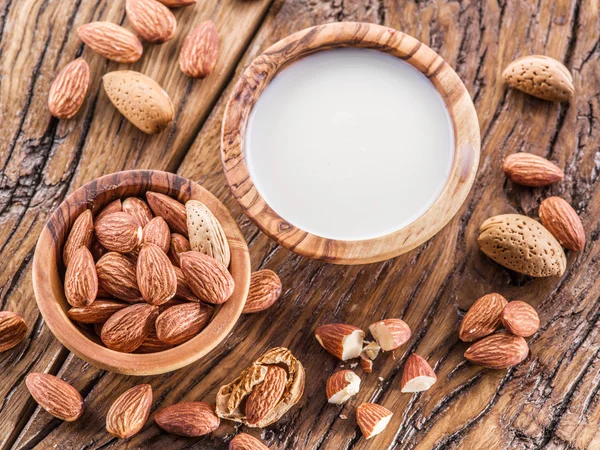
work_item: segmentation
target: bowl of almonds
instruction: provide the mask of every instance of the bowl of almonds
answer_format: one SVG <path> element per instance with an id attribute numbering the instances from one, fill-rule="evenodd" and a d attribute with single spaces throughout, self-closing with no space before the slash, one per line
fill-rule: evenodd
<path id="1" fill-rule="evenodd" d="M 196 361 L 216 347 L 234 327 L 245 305 L 250 281 L 250 264 L 247 244 L 237 224 L 225 206 L 209 192 L 196 183 L 173 174 L 156 171 L 126 171 L 104 176 L 85 185 L 68 196 L 51 216 L 41 234 L 34 254 L 33 283 L 38 306 L 48 326 L 60 342 L 81 358 L 100 368 L 123 374 L 138 375 L 158 374 L 175 370 Z"/>

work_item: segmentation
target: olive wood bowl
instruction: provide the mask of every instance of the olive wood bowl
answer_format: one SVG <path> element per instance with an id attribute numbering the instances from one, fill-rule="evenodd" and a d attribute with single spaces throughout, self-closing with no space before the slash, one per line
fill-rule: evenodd
<path id="1" fill-rule="evenodd" d="M 265 233 L 281 245 L 301 255 L 338 264 L 360 264 L 381 261 L 403 254 L 427 241 L 441 230 L 455 215 L 467 197 L 476 176 L 480 152 L 480 135 L 478 119 L 470 95 L 457 74 L 435 51 L 411 36 L 387 27 L 366 23 L 341 22 L 316 26 L 295 33 L 276 43 L 255 59 L 245 70 L 234 87 L 227 104 L 222 127 L 221 151 L 225 173 L 232 191 L 245 213 Z M 429 79 L 441 95 L 449 112 L 454 131 L 454 159 L 445 187 L 433 205 L 419 218 L 409 225 L 384 236 L 357 241 L 329 239 L 306 232 L 283 219 L 267 204 L 254 185 L 244 158 L 244 140 L 249 116 L 260 95 L 278 72 L 288 64 L 299 58 L 319 51 L 342 47 L 366 48 L 381 51 L 400 58 L 417 69 Z"/>
<path id="2" fill-rule="evenodd" d="M 222 203 L 208 191 L 196 183 L 171 173 L 139 170 L 119 172 L 101 177 L 85 185 L 68 196 L 50 217 L 41 234 L 35 250 L 33 262 L 33 286 L 38 306 L 45 321 L 56 338 L 71 351 L 81 358 L 97 367 L 114 372 L 131 375 L 152 375 L 172 371 L 188 365 L 202 357 L 215 348 L 233 328 L 242 312 L 247 296 L 250 277 L 250 262 L 247 244 L 236 222 Z M 70 306 L 66 300 L 63 289 L 64 269 L 62 261 L 62 249 L 74 220 L 86 209 L 91 209 L 94 214 L 114 199 L 132 196 L 143 196 L 148 190 L 169 195 L 184 203 L 190 199 L 196 199 L 207 205 L 221 223 L 227 237 L 231 252 L 230 271 L 235 281 L 235 289 L 229 300 L 217 308 L 211 322 L 194 338 L 169 350 L 149 354 L 121 353 L 104 347 L 94 332 L 71 321 L 66 314 Z"/>

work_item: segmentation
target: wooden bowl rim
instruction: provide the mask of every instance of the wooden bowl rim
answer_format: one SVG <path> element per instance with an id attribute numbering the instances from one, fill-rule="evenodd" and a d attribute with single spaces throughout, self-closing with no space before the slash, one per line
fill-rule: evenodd
<path id="1" fill-rule="evenodd" d="M 203 357 L 223 341 L 235 325 L 242 312 L 247 296 L 251 272 L 248 246 L 235 220 L 223 203 L 207 190 L 195 182 L 171 173 L 147 170 L 131 170 L 106 175 L 86 184 L 69 195 L 50 216 L 38 240 L 33 259 L 33 287 L 39 310 L 54 336 L 66 347 L 82 359 L 100 368 L 122 374 L 141 376 L 159 374 L 179 369 Z M 124 195 L 111 196 L 111 192 L 130 186 L 136 186 L 140 194 L 149 190 L 167 193 L 176 198 L 194 198 L 204 202 L 221 222 L 229 242 L 231 253 L 230 270 L 235 281 L 234 293 L 226 303 L 218 307 L 209 325 L 199 334 L 190 340 L 169 350 L 146 354 L 123 353 L 111 350 L 91 340 L 66 314 L 69 305 L 64 296 L 60 271 L 64 239 L 75 218 L 86 209 L 92 208 L 94 212 L 111 200 L 128 196 Z M 97 200 L 99 196 L 110 197 L 105 201 Z M 61 282 L 56 285 L 51 282 L 57 278 Z"/>
<path id="2" fill-rule="evenodd" d="M 391 28 L 369 23 L 341 22 L 316 26 L 294 33 L 271 46 L 255 59 L 243 72 L 228 99 L 222 125 L 221 148 L 223 166 L 231 190 L 247 216 L 265 233 L 281 245 L 301 255 L 338 264 L 361 264 L 385 260 L 407 252 L 433 237 L 454 217 L 464 202 L 475 179 L 480 156 L 480 134 L 477 114 L 468 91 L 456 73 L 435 51 L 411 36 Z M 379 50 L 403 59 L 428 77 L 443 98 L 452 121 L 454 132 L 454 159 L 446 185 L 432 206 L 419 218 L 408 226 L 381 237 L 355 241 L 324 238 L 302 230 L 283 219 L 268 205 L 256 188 L 250 176 L 243 152 L 245 132 L 249 115 L 259 96 L 278 71 L 294 60 L 315 52 L 339 47 L 355 47 Z"/>

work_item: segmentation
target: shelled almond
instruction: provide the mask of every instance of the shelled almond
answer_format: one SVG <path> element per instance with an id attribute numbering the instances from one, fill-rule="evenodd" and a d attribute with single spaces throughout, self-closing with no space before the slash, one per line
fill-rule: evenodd
<path id="1" fill-rule="evenodd" d="M 151 385 L 146 384 L 142 384 L 133 387 L 122 394 L 114 401 L 109 410 L 106 417 L 106 428 L 109 433 L 121 439 L 127 439 L 138 433 L 143 427 L 149 416 L 153 398 Z"/>
<path id="2" fill-rule="evenodd" d="M 218 428 L 220 423 L 220 419 L 215 413 L 215 409 L 213 406 L 203 402 L 182 402 L 167 407 L 158 411 L 155 416 L 155 421 L 158 426 L 169 433 L 187 437 L 199 437 L 210 433 Z"/>
<path id="3" fill-rule="evenodd" d="M 8 311 L 0 311 L 0 353 L 8 350 L 18 345 L 23 339 L 27 333 L 28 328 L 24 320 L 16 313 Z"/>
<path id="4" fill-rule="evenodd" d="M 76 420 L 83 414 L 84 408 L 84 404 L 83 399 L 79 392 L 70 384 L 52 375 L 43 373 L 30 373 L 26 378 L 25 382 L 29 391 L 37 403 L 50 414 L 64 421 L 71 422 Z"/>

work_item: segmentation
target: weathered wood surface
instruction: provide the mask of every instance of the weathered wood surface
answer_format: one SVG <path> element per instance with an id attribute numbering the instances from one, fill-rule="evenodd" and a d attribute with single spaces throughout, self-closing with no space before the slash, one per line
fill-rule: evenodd
<path id="1" fill-rule="evenodd" d="M 217 73 L 203 82 L 190 82 L 177 72 L 175 42 L 151 48 L 136 67 L 157 78 L 176 101 L 178 123 L 157 138 L 144 137 L 112 110 L 99 86 L 101 72 L 114 66 L 84 50 L 91 63 L 94 82 L 91 95 L 77 119 L 64 123 L 50 119 L 44 103 L 53 73 L 81 51 L 74 27 L 97 17 L 123 21 L 123 2 L 6 0 L 1 7 L 0 154 L 3 170 L 0 185 L 0 299 L 2 308 L 23 313 L 32 330 L 25 342 L 0 356 L 3 383 L 0 387 L 0 446 L 4 448 L 227 448 L 224 438 L 185 439 L 164 434 L 150 421 L 142 432 L 124 445 L 104 432 L 104 417 L 112 398 L 138 382 L 150 382 L 155 392 L 154 410 L 180 400 L 212 400 L 219 386 L 273 345 L 288 345 L 307 368 L 307 390 L 299 405 L 262 435 L 271 448 L 552 449 L 600 449 L 600 331 L 600 283 L 597 276 L 600 266 L 600 197 L 596 189 L 600 167 L 598 120 L 600 85 L 600 25 L 598 1 L 382 1 L 253 0 L 203 1 L 194 7 L 193 17 L 181 9 L 176 15 L 187 30 L 195 19 L 214 17 L 221 33 L 223 51 Z M 233 69 L 238 73 L 264 48 L 293 31 L 319 23 L 341 20 L 363 20 L 388 25 L 418 37 L 441 54 L 458 72 L 475 100 L 482 132 L 482 158 L 477 181 L 462 211 L 435 239 L 402 257 L 376 265 L 345 267 L 307 260 L 275 245 L 246 219 L 228 191 L 219 160 L 220 123 Z M 30 261 L 35 241 L 49 211 L 71 190 L 96 176 L 126 167 L 169 169 L 200 182 L 228 205 L 240 223 L 250 245 L 253 268 L 267 267 L 279 272 L 285 287 L 281 302 L 267 313 L 243 317 L 234 333 L 204 360 L 176 373 L 138 379 L 99 371 L 61 349 L 39 317 L 32 294 Z M 589 239 L 584 253 L 569 256 L 569 266 L 564 278 L 534 280 L 512 274 L 489 261 L 479 252 L 474 236 L 483 219 L 503 211 L 536 215 L 539 200 L 551 194 L 562 195 L 581 212 Z M 457 338 L 459 318 L 477 297 L 492 290 L 537 306 L 543 323 L 540 332 L 530 340 L 531 355 L 521 366 L 507 371 L 488 371 L 463 362 L 464 345 Z M 415 332 L 411 342 L 393 355 L 377 359 L 375 373 L 364 377 L 360 394 L 343 407 L 327 406 L 324 394 L 325 379 L 340 365 L 321 349 L 311 333 L 317 325 L 336 320 L 363 326 L 386 315 L 404 317 Z M 529 53 L 543 53 L 561 60 L 572 70 L 577 94 L 571 104 L 553 105 L 505 88 L 501 81 L 501 70 L 511 59 Z M 50 371 L 73 383 L 86 397 L 87 409 L 83 419 L 71 424 L 62 423 L 35 407 L 22 382 L 29 371 Z M 522 189 L 506 181 L 499 168 L 503 156 L 522 149 L 551 158 L 566 170 L 564 182 L 547 189 Z M 402 362 L 414 350 L 434 364 L 440 380 L 429 392 L 413 396 L 399 393 Z M 386 433 L 372 441 L 362 440 L 354 421 L 354 407 L 366 400 L 378 402 L 396 412 Z"/>

